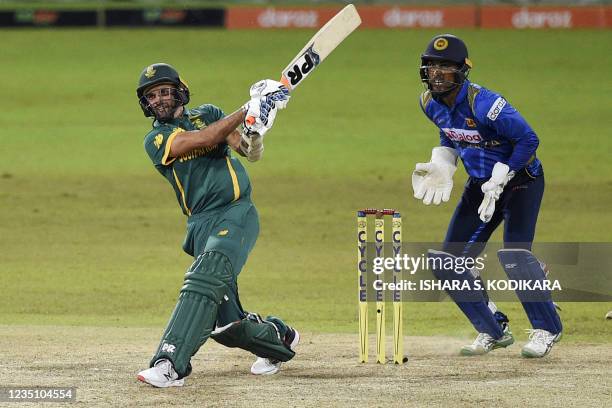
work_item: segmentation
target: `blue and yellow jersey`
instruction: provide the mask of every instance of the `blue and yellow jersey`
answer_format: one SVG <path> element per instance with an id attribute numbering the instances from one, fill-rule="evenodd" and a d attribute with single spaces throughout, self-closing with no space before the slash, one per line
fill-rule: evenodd
<path id="1" fill-rule="evenodd" d="M 238 159 L 232 157 L 230 147 L 225 143 L 205 148 L 196 149 L 181 156 L 174 158 L 169 157 L 171 142 L 180 132 L 200 129 L 224 117 L 223 111 L 215 106 L 207 104 L 193 109 L 185 108 L 183 116 L 170 122 L 162 123 L 155 121 L 152 130 L 145 136 L 144 145 L 146 151 L 158 171 L 166 178 L 173 188 L 184 215 L 191 215 L 222 207 L 242 197 L 250 197 L 251 187 L 247 172 Z"/>
<path id="2" fill-rule="evenodd" d="M 511 170 L 518 171 L 524 168 L 531 176 L 542 175 L 542 166 L 536 155 L 539 139 L 534 131 L 516 109 L 508 103 L 504 97 L 483 87 L 466 80 L 456 98 L 454 106 L 450 108 L 443 103 L 434 99 L 428 90 L 420 96 L 420 105 L 426 115 L 440 130 L 440 145 L 456 149 L 469 176 L 480 179 L 488 179 L 496 162 L 506 163 Z"/>

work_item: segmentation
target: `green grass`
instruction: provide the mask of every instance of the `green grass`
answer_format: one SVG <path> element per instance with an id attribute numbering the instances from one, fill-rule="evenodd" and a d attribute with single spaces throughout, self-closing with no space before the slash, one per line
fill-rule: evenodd
<path id="1" fill-rule="evenodd" d="M 3 324 L 164 325 L 174 303 L 190 258 L 180 251 L 185 223 L 169 185 L 155 172 L 142 148 L 142 139 L 150 126 L 138 107 L 134 92 L 140 70 L 151 62 L 166 61 L 175 65 L 189 83 L 196 103 L 212 102 L 229 112 L 247 100 L 249 85 L 260 78 L 275 77 L 312 34 L 308 31 L 163 30 L 34 30 L 2 31 L 0 75 L 5 78 L 0 141 L 4 158 L 0 163 L 0 264 L 3 292 L 0 302 Z M 261 163 L 247 164 L 262 224 L 260 238 L 240 280 L 242 302 L 250 310 L 278 314 L 308 331 L 356 331 L 355 208 L 370 206 L 398 207 L 404 215 L 404 239 L 410 241 L 441 240 L 454 206 L 426 207 L 411 198 L 410 174 L 415 162 L 427 160 L 438 134 L 417 106 L 421 85 L 418 78 L 419 53 L 434 33 L 429 31 L 364 31 L 356 32 L 297 91 L 266 140 L 266 157 Z M 611 31 L 459 31 L 470 46 L 474 81 L 503 93 L 525 116 L 541 137 L 539 153 L 546 171 L 547 187 L 537 231 L 538 241 L 612 241 L 611 225 L 612 177 L 609 102 L 612 83 L 607 81 L 612 54 L 601 49 L 612 41 Z M 473 331 L 452 304 L 408 304 L 406 326 L 409 334 L 468 335 Z M 568 341 L 609 341 L 612 325 L 602 321 L 611 304 L 567 304 L 563 313 Z M 518 303 L 508 305 L 516 330 L 528 326 Z M 459 170 L 452 202 L 457 201 L 465 175 Z"/>

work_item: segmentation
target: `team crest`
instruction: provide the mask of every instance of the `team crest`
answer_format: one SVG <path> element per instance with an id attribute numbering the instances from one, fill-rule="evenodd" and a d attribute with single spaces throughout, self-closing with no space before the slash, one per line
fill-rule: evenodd
<path id="1" fill-rule="evenodd" d="M 194 124 L 195 128 L 196 127 L 199 129 L 201 129 L 206 126 L 205 125 L 203 121 L 199 118 L 196 119 L 191 122 Z"/>
<path id="2" fill-rule="evenodd" d="M 152 65 L 150 66 L 148 66 L 144 75 L 148 78 L 152 78 L 155 75 L 156 71 Z"/>
<path id="3" fill-rule="evenodd" d="M 472 118 L 466 118 L 465 121 L 466 121 L 466 125 L 471 128 L 476 128 L 477 126 L 475 122 Z"/>
<path id="4" fill-rule="evenodd" d="M 448 40 L 442 36 L 434 41 L 434 48 L 439 51 L 446 49 L 448 46 Z"/>
<path id="5" fill-rule="evenodd" d="M 159 134 L 155 136 L 154 142 L 153 142 L 155 146 L 159 149 L 163 141 L 163 137 L 162 134 Z"/>

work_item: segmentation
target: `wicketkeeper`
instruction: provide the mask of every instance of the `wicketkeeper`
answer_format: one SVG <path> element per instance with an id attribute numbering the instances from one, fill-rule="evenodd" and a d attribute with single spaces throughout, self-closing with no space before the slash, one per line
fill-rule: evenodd
<path id="1" fill-rule="evenodd" d="M 210 337 L 227 347 L 238 347 L 251 352 L 258 357 L 251 369 L 252 374 L 273 374 L 279 371 L 281 363 L 293 359 L 299 339 L 298 332 L 278 318 L 270 316 L 265 319 L 256 314 L 244 312 L 239 300 L 237 279 L 257 238 L 259 227 L 258 213 L 250 198 L 251 188 L 247 172 L 240 162 L 230 154 L 230 148 L 253 163 L 262 157 L 264 135 L 272 127 L 278 109 L 283 109 L 289 101 L 289 92 L 281 83 L 270 80 L 259 81 L 250 88 L 250 101 L 227 117 L 219 107 L 208 104 L 187 108 L 190 98 L 189 88 L 172 66 L 158 62 L 145 68 L 140 75 L 137 91 L 139 103 L 145 116 L 153 118 L 153 127 L 144 138 L 144 147 L 155 167 L 173 188 L 180 207 L 187 218 L 187 231 L 183 246 L 184 251 L 194 257 L 194 262 L 186 272 L 178 300 L 149 368 L 140 372 L 137 379 L 157 387 L 183 386 L 185 377 L 191 373 L 190 359 Z"/>
<path id="2" fill-rule="evenodd" d="M 442 251 L 432 251 L 429 256 L 446 260 L 458 257 L 475 257 L 480 254 L 494 230 L 504 221 L 504 249 L 498 252 L 498 256 L 510 280 L 542 280 L 546 278 L 543 266 L 530 252 L 544 189 L 544 175 L 541 162 L 535 154 L 539 141 L 534 131 L 520 114 L 503 96 L 471 82 L 467 78 L 472 67 L 467 48 L 462 40 L 453 35 L 443 34 L 432 38 L 421 58 L 420 76 L 427 89 L 420 97 L 420 105 L 424 113 L 439 129 L 440 146 L 433 148 L 430 162 L 417 164 L 412 177 L 414 196 L 427 205 L 448 202 L 453 185 L 453 178 L 459 156 L 469 176 L 462 195 L 450 222 Z M 486 291 L 474 291 L 470 293 L 448 292 L 479 333 L 473 344 L 463 347 L 461 353 L 465 355 L 484 354 L 494 349 L 511 345 L 515 341 L 508 325 L 508 318 L 489 300 Z M 532 325 L 529 341 L 521 350 L 524 357 L 544 357 L 561 337 L 563 325 L 548 293 L 516 292 Z M 465 280 L 473 282 L 479 278 L 476 273 L 457 273 L 434 269 L 434 274 L 441 280 Z"/>

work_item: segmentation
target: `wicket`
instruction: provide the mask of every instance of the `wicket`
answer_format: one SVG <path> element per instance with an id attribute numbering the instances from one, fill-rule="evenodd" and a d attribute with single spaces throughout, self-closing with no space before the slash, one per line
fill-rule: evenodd
<path id="1" fill-rule="evenodd" d="M 376 257 L 384 257 L 384 245 L 385 241 L 384 226 L 384 216 L 392 216 L 392 243 L 394 256 L 401 253 L 402 237 L 402 223 L 401 214 L 393 209 L 378 209 L 368 208 L 357 211 L 357 231 L 358 261 L 357 265 L 358 279 L 359 318 L 360 362 L 364 363 L 368 361 L 368 331 L 367 276 L 367 215 L 375 215 L 374 244 Z M 393 294 L 393 333 L 394 353 L 393 360 L 396 365 L 405 362 L 403 347 L 403 322 L 401 293 L 396 290 Z M 385 348 L 385 339 L 386 335 L 385 324 L 385 299 L 382 291 L 376 291 L 375 295 L 376 303 L 376 362 L 380 364 L 386 363 Z M 395 273 L 400 271 L 394 269 L 394 283 L 398 277 Z"/>

